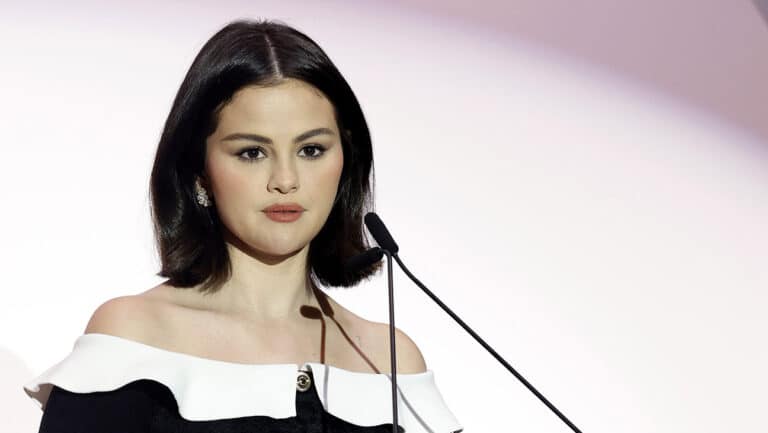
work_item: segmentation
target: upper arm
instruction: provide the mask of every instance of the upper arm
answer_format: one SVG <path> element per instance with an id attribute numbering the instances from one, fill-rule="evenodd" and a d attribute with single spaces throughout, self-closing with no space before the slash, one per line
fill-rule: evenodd
<path id="1" fill-rule="evenodd" d="M 148 313 L 147 302 L 135 296 L 121 296 L 109 300 L 103 303 L 94 311 L 87 324 L 84 333 L 99 333 L 134 339 L 140 339 L 143 334 L 143 330 L 146 326 L 146 320 Z"/>

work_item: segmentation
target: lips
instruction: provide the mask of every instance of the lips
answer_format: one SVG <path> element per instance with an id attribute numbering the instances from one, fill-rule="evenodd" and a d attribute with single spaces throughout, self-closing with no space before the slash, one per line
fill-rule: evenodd
<path id="1" fill-rule="evenodd" d="M 303 207 L 295 203 L 284 203 L 282 204 L 274 204 L 268 207 L 263 210 L 265 212 L 300 212 L 304 210 Z"/>
<path id="2" fill-rule="evenodd" d="M 291 222 L 296 220 L 303 214 L 304 208 L 296 203 L 286 203 L 282 204 L 274 204 L 268 207 L 263 210 L 267 217 L 274 221 L 281 222 Z"/>

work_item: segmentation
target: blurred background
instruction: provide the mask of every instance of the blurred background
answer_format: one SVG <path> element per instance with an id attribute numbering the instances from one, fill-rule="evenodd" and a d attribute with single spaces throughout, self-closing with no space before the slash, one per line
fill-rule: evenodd
<path id="1" fill-rule="evenodd" d="M 95 308 L 109 298 L 142 292 L 158 283 L 147 196 L 149 175 L 159 135 L 178 86 L 201 45 L 229 21 L 239 18 L 273 18 L 306 32 L 331 56 L 358 96 L 372 131 L 376 172 L 376 210 L 400 244 L 400 256 L 411 270 L 584 432 L 764 432 L 768 357 L 768 265 L 768 38 L 766 1 L 736 0 L 595 0 L 447 1 L 427 0 L 355 1 L 137 1 L 117 3 L 75 0 L 68 2 L 0 2 L 2 171 L 1 258 L 6 291 L 0 306 L 0 396 L 8 431 L 37 431 L 41 412 L 21 386 L 67 355 Z M 567 432 L 566 426 L 396 269 L 396 324 L 419 345 L 449 407 L 468 432 Z M 326 289 L 330 296 L 369 320 L 388 321 L 385 273 L 354 289 Z"/>

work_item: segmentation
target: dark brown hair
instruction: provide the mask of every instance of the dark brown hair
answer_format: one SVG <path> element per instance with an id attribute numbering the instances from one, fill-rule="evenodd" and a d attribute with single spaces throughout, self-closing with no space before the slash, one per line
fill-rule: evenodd
<path id="1" fill-rule="evenodd" d="M 335 203 L 324 225 L 309 245 L 307 279 L 316 285 L 351 287 L 380 270 L 380 263 L 363 270 L 348 272 L 343 267 L 344 260 L 370 247 L 362 226 L 362 216 L 375 204 L 372 195 L 374 182 L 371 138 L 362 110 L 351 88 L 323 50 L 305 34 L 285 24 L 269 20 L 238 20 L 228 24 L 211 37 L 196 56 L 175 97 L 158 145 L 150 181 L 151 210 L 161 267 L 157 275 L 169 278 L 169 283 L 177 287 L 190 287 L 201 284 L 201 292 L 216 292 L 231 274 L 231 266 L 215 205 L 207 208 L 196 204 L 194 189 L 195 178 L 203 172 L 206 138 L 216 130 L 219 111 L 241 87 L 252 85 L 274 85 L 287 78 L 299 79 L 319 89 L 333 105 L 341 138 L 344 162 Z"/>

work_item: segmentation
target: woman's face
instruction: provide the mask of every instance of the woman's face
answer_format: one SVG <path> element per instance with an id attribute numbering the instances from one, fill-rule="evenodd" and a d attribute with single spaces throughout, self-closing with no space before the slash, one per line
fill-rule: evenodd
<path id="1" fill-rule="evenodd" d="M 216 131 L 206 139 L 205 179 L 201 182 L 212 198 L 224 227 L 226 239 L 251 253 L 270 256 L 285 256 L 296 252 L 306 246 L 322 228 L 333 206 L 343 166 L 342 146 L 332 105 L 319 90 L 303 81 L 288 78 L 277 86 L 265 87 L 247 86 L 236 92 L 230 102 L 221 109 Z M 279 222 L 269 218 L 264 208 L 277 203 L 296 203 L 305 210 L 292 222 Z"/>

